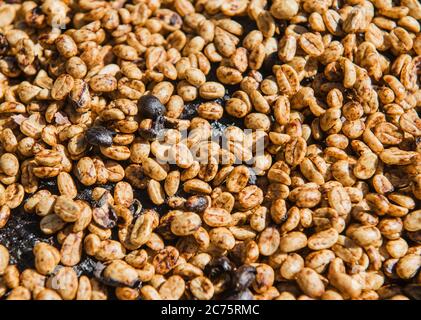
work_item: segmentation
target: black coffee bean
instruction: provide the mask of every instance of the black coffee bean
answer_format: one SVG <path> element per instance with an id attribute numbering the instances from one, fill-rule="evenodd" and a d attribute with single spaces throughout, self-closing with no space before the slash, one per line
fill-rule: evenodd
<path id="1" fill-rule="evenodd" d="M 232 273 L 231 286 L 234 291 L 243 291 L 249 287 L 252 283 L 254 280 L 256 275 L 256 271 L 255 267 L 248 265 L 243 265 L 237 269 Z"/>
<path id="2" fill-rule="evenodd" d="M 113 131 L 102 126 L 96 126 L 88 129 L 85 134 L 86 139 L 89 144 L 97 146 L 111 146 L 113 142 L 113 138 L 116 134 L 117 133 Z"/>
<path id="3" fill-rule="evenodd" d="M 203 196 L 195 195 L 197 196 L 192 196 L 188 198 L 184 205 L 186 210 L 198 213 L 201 213 L 205 211 L 209 204 L 208 198 L 204 196 Z"/>
<path id="4" fill-rule="evenodd" d="M 227 295 L 225 299 L 228 300 L 254 300 L 254 297 L 250 290 L 246 289 L 247 290 L 231 292 Z"/>
<path id="5" fill-rule="evenodd" d="M 159 117 L 163 116 L 166 110 L 164 105 L 161 103 L 159 99 L 154 96 L 149 94 L 150 95 L 145 95 L 140 98 L 138 102 L 138 106 L 139 114 L 144 118 L 152 119 L 154 120 L 158 118 Z"/>
<path id="6" fill-rule="evenodd" d="M 211 278 L 215 278 L 224 273 L 229 273 L 233 270 L 233 266 L 231 262 L 227 257 L 223 256 L 221 257 L 215 258 L 212 260 L 206 265 L 204 270 L 206 275 Z"/>

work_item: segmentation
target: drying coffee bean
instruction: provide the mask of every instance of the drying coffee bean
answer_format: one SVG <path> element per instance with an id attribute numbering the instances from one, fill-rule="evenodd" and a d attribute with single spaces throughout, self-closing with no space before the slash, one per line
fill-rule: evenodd
<path id="1" fill-rule="evenodd" d="M 93 211 L 93 220 L 101 227 L 106 229 L 110 229 L 114 227 L 116 224 L 118 219 L 115 212 L 111 207 L 107 208 L 102 207 L 100 208 L 95 208 Z"/>
<path id="2" fill-rule="evenodd" d="M 242 291 L 248 288 L 254 280 L 256 275 L 256 271 L 255 267 L 248 265 L 243 265 L 237 269 L 233 272 L 232 273 L 232 289 L 236 291 Z"/>
<path id="3" fill-rule="evenodd" d="M 93 220 L 101 227 L 106 229 L 110 229 L 114 227 L 115 227 L 116 224 L 118 219 L 116 214 L 114 210 L 110 207 L 106 208 L 103 207 L 99 208 L 95 208 L 92 213 L 93 215 Z"/>
<path id="4" fill-rule="evenodd" d="M 158 135 L 161 133 L 164 128 L 164 119 L 163 117 L 159 117 L 154 121 L 150 119 L 144 119 L 139 125 L 139 130 L 138 130 L 141 137 L 150 141 L 157 139 Z"/>
<path id="5" fill-rule="evenodd" d="M 143 117 L 148 119 L 152 119 L 154 120 L 164 115 L 165 111 L 165 106 L 161 103 L 159 99 L 154 96 L 149 94 L 141 97 L 138 102 L 138 106 L 139 114 Z"/>
<path id="6" fill-rule="evenodd" d="M 90 127 L 86 132 L 85 137 L 89 144 L 97 146 L 111 146 L 113 138 L 116 134 L 117 133 L 102 126 L 101 126 Z"/>
<path id="7" fill-rule="evenodd" d="M 208 207 L 209 203 L 208 199 L 204 196 L 196 195 L 197 196 L 192 196 L 188 198 L 184 205 L 186 210 L 195 212 L 199 213 L 204 212 L 207 207 Z"/>
<path id="8" fill-rule="evenodd" d="M 94 221 L 101 227 L 106 229 L 110 229 L 116 226 L 118 219 L 117 215 L 115 211 L 107 201 L 108 197 L 107 193 L 106 191 L 102 197 L 101 197 L 97 203 L 98 207 L 94 208 L 92 212 L 92 216 Z"/>
<path id="9" fill-rule="evenodd" d="M 208 1 L 213 10 L 201 0 L 125 1 L 18 0 L 2 0 L 0 7 L 0 196 L 0 299 L 74 299 L 171 300 L 318 299 L 325 300 L 420 299 L 421 191 L 421 120 L 420 116 L 421 14 L 420 0 L 318 0 L 255 0 Z M 105 263 L 93 277 L 96 260 Z M 62 33 L 48 26 L 59 21 Z M 141 280 L 146 285 L 140 290 L 136 285 Z"/>
<path id="10" fill-rule="evenodd" d="M 133 281 L 132 282 L 128 284 L 122 283 L 104 274 L 104 270 L 105 270 L 107 266 L 101 262 L 97 262 L 94 269 L 93 274 L 96 279 L 103 284 L 108 286 L 115 287 L 119 287 L 126 286 L 131 287 L 133 288 L 138 287 L 141 285 L 141 281 L 137 280 Z"/>
<path id="11" fill-rule="evenodd" d="M 224 273 L 229 273 L 233 270 L 233 266 L 231 262 L 227 257 L 223 256 L 223 257 L 216 258 L 207 264 L 204 270 L 206 275 L 211 278 L 215 278 Z"/>

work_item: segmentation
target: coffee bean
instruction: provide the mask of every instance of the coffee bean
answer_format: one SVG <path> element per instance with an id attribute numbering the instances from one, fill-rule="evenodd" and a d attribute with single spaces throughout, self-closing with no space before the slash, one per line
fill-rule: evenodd
<path id="1" fill-rule="evenodd" d="M 115 132 L 106 128 L 102 126 L 96 126 L 89 128 L 86 132 L 85 137 L 89 144 L 97 146 L 111 146 L 113 138 L 116 134 Z"/>
<path id="2" fill-rule="evenodd" d="M 224 273 L 228 273 L 232 271 L 233 267 L 232 263 L 231 262 L 228 258 L 223 256 L 223 257 L 216 258 L 211 261 L 211 262 L 207 264 L 204 270 L 206 275 L 210 277 L 211 278 L 215 278 Z"/>
<path id="3" fill-rule="evenodd" d="M 156 119 L 157 120 L 145 119 L 140 123 L 139 128 L 139 132 L 140 136 L 147 140 L 151 141 L 155 140 L 162 131 L 164 128 L 164 117 L 161 116 Z"/>
<path id="4" fill-rule="evenodd" d="M 163 116 L 165 112 L 165 107 L 159 100 L 159 99 L 152 95 L 144 95 L 139 99 L 138 103 L 138 107 L 139 113 L 142 117 L 155 120 L 159 117 Z"/>
<path id="5" fill-rule="evenodd" d="M 186 210 L 195 212 L 199 213 L 204 212 L 207 207 L 208 207 L 209 203 L 208 199 L 206 197 L 197 195 L 198 196 L 192 196 L 188 198 L 184 205 Z"/>
<path id="6" fill-rule="evenodd" d="M 116 226 L 118 218 L 116 213 L 115 211 L 107 201 L 108 197 L 108 195 L 107 197 L 108 192 L 105 192 L 103 196 L 98 200 L 97 205 L 98 206 L 93 209 L 92 214 L 93 220 L 101 227 L 105 229 L 110 229 Z"/>

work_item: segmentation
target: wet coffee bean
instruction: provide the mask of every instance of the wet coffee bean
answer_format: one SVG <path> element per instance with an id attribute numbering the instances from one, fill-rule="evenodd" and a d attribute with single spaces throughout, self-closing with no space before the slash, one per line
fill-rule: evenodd
<path id="1" fill-rule="evenodd" d="M 256 271 L 255 267 L 248 265 L 244 265 L 236 269 L 232 274 L 232 289 L 236 291 L 242 291 L 248 288 L 254 280 L 256 275 Z"/>
<path id="2" fill-rule="evenodd" d="M 85 136 L 88 143 L 92 145 L 99 146 L 111 146 L 113 138 L 116 134 L 117 133 L 113 131 L 101 126 L 94 126 L 96 127 L 92 127 L 87 130 Z"/>
<path id="3" fill-rule="evenodd" d="M 224 273 L 229 273 L 233 270 L 233 266 L 231 262 L 228 258 L 223 256 L 223 257 L 216 258 L 207 264 L 204 270 L 206 275 L 211 278 L 215 278 Z"/>
<path id="4" fill-rule="evenodd" d="M 186 210 L 195 212 L 200 213 L 204 212 L 207 207 L 208 207 L 209 203 L 208 199 L 206 197 L 202 196 L 192 196 L 187 199 L 187 200 L 184 205 Z"/>
<path id="5" fill-rule="evenodd" d="M 164 115 L 165 111 L 165 106 L 161 103 L 159 99 L 152 95 L 145 95 L 140 98 L 138 102 L 138 107 L 139 113 L 143 118 L 152 119 L 154 120 Z"/>

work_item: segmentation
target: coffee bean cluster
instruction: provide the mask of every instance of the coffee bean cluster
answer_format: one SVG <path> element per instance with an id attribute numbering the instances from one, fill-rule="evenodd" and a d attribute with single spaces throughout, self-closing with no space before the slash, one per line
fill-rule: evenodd
<path id="1" fill-rule="evenodd" d="M 123 300 L 216 299 L 243 300 L 396 300 L 421 299 L 421 79 L 421 5 L 419 0 L 132 0 L 26 0 L 0 2 L 0 300 L 102 300 L 114 298 Z M 211 141 L 212 137 L 224 137 L 225 145 Z"/>

